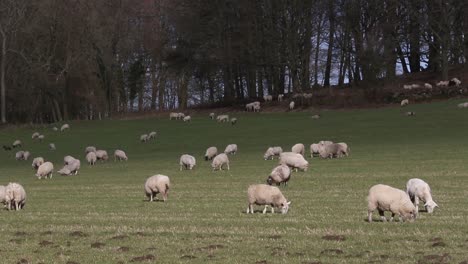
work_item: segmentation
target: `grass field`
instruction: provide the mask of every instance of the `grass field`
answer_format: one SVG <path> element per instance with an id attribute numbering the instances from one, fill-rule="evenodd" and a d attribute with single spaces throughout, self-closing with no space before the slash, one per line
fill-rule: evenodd
<path id="1" fill-rule="evenodd" d="M 312 120 L 307 112 L 280 113 L 236 114 L 239 120 L 236 126 L 216 123 L 205 116 L 194 116 L 190 124 L 158 118 L 147 120 L 71 122 L 71 129 L 65 133 L 55 132 L 51 129 L 5 129 L 0 131 L 0 143 L 10 143 L 17 138 L 22 140 L 26 149 L 53 162 L 57 171 L 62 165 L 64 155 L 72 155 L 82 160 L 82 168 L 78 176 L 63 177 L 55 174 L 52 180 L 37 180 L 31 167 L 31 161 L 15 162 L 13 151 L 0 151 L 0 185 L 13 181 L 23 184 L 28 195 L 25 209 L 18 212 L 1 210 L 1 263 L 127 263 L 132 262 L 189 263 L 458 263 L 468 260 L 468 111 L 455 108 L 460 99 L 429 104 L 411 105 L 403 111 L 416 111 L 416 117 L 405 117 L 399 107 L 367 110 L 323 111 L 321 120 Z M 247 203 L 246 190 L 250 184 L 264 182 L 277 161 L 263 161 L 263 153 L 269 145 L 279 145 L 288 150 L 295 143 L 301 142 L 308 146 L 320 140 L 347 142 L 352 150 L 348 158 L 330 160 L 312 159 L 308 171 L 294 173 L 288 187 L 281 187 L 284 195 L 292 202 L 288 214 L 246 214 Z M 368 223 L 366 197 L 370 186 L 381 183 L 404 189 L 407 179 L 421 177 L 431 185 L 434 199 L 440 207 L 431 215 L 424 213 L 413 223 Z M 240 151 L 231 158 L 231 171 L 212 172 L 209 163 L 203 160 L 205 149 L 213 144 L 222 150 L 229 143 L 237 143 Z M 165 174 L 171 178 L 172 185 L 167 202 L 147 202 L 143 190 L 144 179 L 155 174 Z M 130 161 L 100 163 L 91 168 L 84 162 L 84 147 L 94 145 L 111 153 L 117 148 L 125 149 Z M 182 153 L 194 154 L 198 163 L 194 171 L 179 171 L 178 160 Z M 139 143 L 139 135 L 153 130 L 158 132 L 157 140 L 146 144 Z M 30 135 L 36 130 L 46 135 L 44 143 L 33 142 Z M 55 142 L 56 152 L 48 151 L 48 142 Z"/>

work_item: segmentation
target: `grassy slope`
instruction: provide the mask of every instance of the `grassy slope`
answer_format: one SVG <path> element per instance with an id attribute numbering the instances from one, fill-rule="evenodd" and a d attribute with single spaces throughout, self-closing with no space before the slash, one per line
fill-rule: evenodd
<path id="1" fill-rule="evenodd" d="M 468 112 L 455 107 L 459 100 L 410 106 L 408 110 L 416 111 L 416 117 L 404 117 L 399 108 L 324 112 L 321 120 L 311 120 L 308 113 L 240 114 L 238 125 L 218 124 L 204 117 L 194 117 L 191 124 L 161 119 L 72 123 L 72 129 L 64 134 L 48 129 L 38 130 L 46 135 L 45 143 L 31 142 L 32 129 L 11 129 L 0 131 L 0 142 L 11 142 L 16 138 L 22 139 L 33 157 L 40 155 L 54 162 L 56 169 L 61 166 L 63 156 L 72 155 L 82 159 L 82 169 L 77 177 L 54 176 L 52 180 L 37 180 L 29 162 L 15 162 L 13 152 L 0 152 L 0 184 L 18 181 L 26 188 L 28 198 L 25 210 L 18 212 L 0 211 L 2 245 L 0 250 L 4 263 L 14 263 L 23 258 L 36 263 L 65 263 L 69 261 L 84 263 L 126 263 L 135 257 L 153 254 L 161 263 L 205 263 L 253 263 L 264 260 L 270 263 L 295 263 L 319 261 L 323 263 L 360 263 L 369 261 L 407 263 L 447 260 L 456 263 L 468 259 L 468 234 L 466 198 L 468 194 L 468 177 L 467 148 Z M 286 149 L 299 141 L 306 145 L 324 139 L 347 142 L 351 148 L 351 156 L 343 159 L 325 160 L 313 159 L 308 173 L 294 173 L 288 187 L 282 188 L 286 197 L 293 202 L 288 215 L 246 215 L 246 190 L 249 184 L 263 182 L 277 161 L 263 161 L 262 155 L 268 145 L 279 145 Z M 369 186 L 382 182 L 402 189 L 410 177 L 421 177 L 431 184 L 435 199 L 439 206 L 433 215 L 424 214 L 414 223 L 366 223 L 366 197 Z M 159 173 L 171 176 L 172 186 L 167 203 L 144 203 L 143 184 L 147 177 Z M 203 158 L 205 149 L 213 144 L 222 150 L 229 143 L 238 143 L 239 153 L 231 159 L 231 171 L 213 173 Z M 84 165 L 84 147 L 92 144 L 112 152 L 116 147 L 126 150 L 130 160 L 126 163 L 109 162 L 91 167 Z M 197 170 L 178 172 L 178 157 L 184 153 L 194 154 L 198 162 Z M 148 144 L 138 143 L 139 134 L 158 130 L 158 139 Z M 329 241 L 321 238 L 330 235 L 344 235 L 346 241 Z M 55 142 L 58 151 L 50 152 L 47 148 L 48 142 Z M 445 245 L 438 246 L 429 240 L 440 237 Z M 91 247 L 96 242 L 103 243 L 100 248 Z"/>

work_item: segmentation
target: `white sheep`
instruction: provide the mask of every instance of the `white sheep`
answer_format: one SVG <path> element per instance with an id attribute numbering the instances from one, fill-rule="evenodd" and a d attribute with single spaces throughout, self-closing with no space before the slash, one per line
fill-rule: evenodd
<path id="1" fill-rule="evenodd" d="M 315 114 L 317 115 L 312 115 L 311 118 L 314 119 L 320 119 L 321 118 L 320 114 Z"/>
<path id="2" fill-rule="evenodd" d="M 213 147 L 209 147 L 206 151 L 205 156 L 205 160 L 207 161 L 212 159 L 217 155 L 218 151 L 216 147 L 212 146 Z"/>
<path id="3" fill-rule="evenodd" d="M 9 183 L 5 188 L 5 201 L 7 205 L 8 210 L 16 209 L 17 211 L 24 208 L 26 200 L 26 193 L 22 185 L 21 185 L 17 183 Z"/>
<path id="4" fill-rule="evenodd" d="M 299 143 L 292 146 L 291 152 L 297 153 L 302 155 L 303 157 L 305 153 L 305 146 L 301 143 Z"/>
<path id="5" fill-rule="evenodd" d="M 185 114 L 181 112 L 178 113 L 178 118 L 176 118 L 182 120 L 185 116 Z"/>
<path id="6" fill-rule="evenodd" d="M 438 81 L 440 82 L 436 83 L 436 86 L 439 87 L 448 87 L 449 85 L 449 81 Z"/>
<path id="7" fill-rule="evenodd" d="M 409 104 L 409 100 L 407 99 L 405 99 L 401 101 L 401 107 L 403 107 Z"/>
<path id="8" fill-rule="evenodd" d="M 344 155 L 348 156 L 347 149 L 346 150 L 347 145 L 345 146 L 340 144 L 334 143 L 330 144 L 325 144 L 327 145 L 322 144 L 320 148 L 319 146 L 319 154 L 321 158 L 326 158 L 343 157 Z"/>
<path id="9" fill-rule="evenodd" d="M 433 88 L 431 84 L 427 83 L 425 83 L 424 86 L 426 89 L 432 89 Z"/>
<path id="10" fill-rule="evenodd" d="M 421 85 L 417 84 L 412 84 L 411 87 L 412 85 L 412 89 L 416 89 L 421 88 Z"/>
<path id="11" fill-rule="evenodd" d="M 457 87 L 461 85 L 461 81 L 457 78 L 456 77 L 452 78 L 449 82 L 449 86 L 457 86 Z"/>
<path id="12" fill-rule="evenodd" d="M 37 139 L 42 142 L 44 140 L 45 136 L 41 134 L 41 135 L 38 136 Z"/>
<path id="13" fill-rule="evenodd" d="M 38 170 L 37 168 L 36 176 L 40 179 L 42 179 L 42 177 L 51 179 L 53 175 L 53 171 L 54 167 L 52 163 L 50 162 L 46 162 L 39 166 Z"/>
<path id="14" fill-rule="evenodd" d="M 291 175 L 291 171 L 289 167 L 285 165 L 279 165 L 273 169 L 270 175 L 267 180 L 268 185 L 276 184 L 278 187 L 282 182 L 286 185 L 289 180 Z"/>
<path id="15" fill-rule="evenodd" d="M 272 101 L 273 98 L 272 95 L 264 95 L 263 97 L 265 102 Z"/>
<path id="16" fill-rule="evenodd" d="M 254 112 L 258 112 L 262 109 L 261 108 L 260 104 L 255 105 L 253 106 L 253 110 Z"/>
<path id="17" fill-rule="evenodd" d="M 107 161 L 109 157 L 108 156 L 107 151 L 103 150 L 97 150 L 96 152 L 96 156 L 98 160 Z"/>
<path id="18" fill-rule="evenodd" d="M 157 132 L 153 131 L 148 134 L 148 139 L 155 139 L 157 134 Z"/>
<path id="19" fill-rule="evenodd" d="M 410 198 L 414 205 L 416 210 L 416 215 L 418 214 L 419 200 L 425 202 L 424 206 L 427 212 L 431 214 L 433 212 L 434 208 L 438 206 L 433 200 L 430 186 L 426 182 L 422 180 L 417 178 L 413 178 L 408 181 L 406 185 L 406 192 Z"/>
<path id="20" fill-rule="evenodd" d="M 245 105 L 245 108 L 247 112 L 255 110 L 254 109 L 254 104 L 253 103 L 249 103 Z"/>
<path id="21" fill-rule="evenodd" d="M 210 119 L 212 119 L 212 121 L 215 117 L 215 113 L 213 112 L 212 111 L 209 115 Z"/>
<path id="22" fill-rule="evenodd" d="M 231 125 L 235 125 L 237 122 L 237 118 L 233 117 L 232 119 L 231 117 L 230 123 L 231 121 Z"/>
<path id="23" fill-rule="evenodd" d="M 289 110 L 294 110 L 295 104 L 294 100 L 293 102 L 292 100 L 289 105 Z"/>
<path id="24" fill-rule="evenodd" d="M 148 135 L 146 134 L 144 134 L 140 136 L 140 141 L 143 142 L 147 142 L 149 139 Z"/>
<path id="25" fill-rule="evenodd" d="M 274 147 L 269 147 L 266 151 L 264 155 L 264 159 L 269 161 L 270 157 L 273 161 L 274 157 L 275 156 L 279 156 L 283 151 L 281 147 L 280 146 L 276 146 Z"/>
<path id="26" fill-rule="evenodd" d="M 320 144 L 314 143 L 310 145 L 310 157 L 313 158 L 314 156 L 318 156 L 319 154 L 320 148 Z"/>
<path id="27" fill-rule="evenodd" d="M 24 161 L 28 160 L 31 154 L 29 151 L 24 151 L 23 156 L 23 160 L 26 160 Z"/>
<path id="28" fill-rule="evenodd" d="M 15 158 L 17 160 L 23 160 L 24 155 L 24 151 L 18 151 L 17 153 L 16 151 Z"/>
<path id="29" fill-rule="evenodd" d="M 123 150 L 115 150 L 114 155 L 114 161 L 120 160 L 119 161 L 125 160 L 126 162 L 128 159 L 127 155 L 126 154 Z"/>
<path id="30" fill-rule="evenodd" d="M 60 130 L 63 132 L 64 131 L 70 129 L 70 125 L 69 124 L 66 124 L 62 125 Z"/>
<path id="31" fill-rule="evenodd" d="M 464 102 L 466 103 L 461 103 L 457 105 L 459 109 L 460 108 L 468 108 L 468 102 Z"/>
<path id="32" fill-rule="evenodd" d="M 87 148 L 86 146 L 85 153 L 87 154 L 91 152 L 96 152 L 96 147 L 92 146 L 88 146 Z"/>
<path id="33" fill-rule="evenodd" d="M 41 164 L 42 165 L 45 162 L 43 158 L 41 157 L 37 157 L 33 159 L 32 166 L 33 169 L 37 170 Z"/>
<path id="34" fill-rule="evenodd" d="M 233 154 L 235 155 L 238 150 L 237 144 L 231 144 L 227 145 L 224 151 L 225 154 Z"/>
<path id="35" fill-rule="evenodd" d="M 192 116 L 188 115 L 184 117 L 183 120 L 185 122 L 191 122 L 191 117 Z"/>
<path id="36" fill-rule="evenodd" d="M 70 175 L 72 174 L 77 175 L 79 170 L 81 166 L 81 164 L 80 160 L 76 159 L 74 159 L 64 166 L 61 170 L 57 171 L 59 174 L 64 175 Z"/>
<path id="37" fill-rule="evenodd" d="M 179 115 L 177 114 L 179 113 L 172 112 L 169 114 L 170 120 L 175 119 L 177 120 Z"/>
<path id="38" fill-rule="evenodd" d="M 326 141 L 320 141 L 319 144 L 324 145 L 329 145 L 335 143 L 332 141 L 324 140 Z"/>
<path id="39" fill-rule="evenodd" d="M 97 159 L 96 154 L 95 152 L 88 152 L 86 155 L 86 159 L 89 165 L 93 165 L 95 164 Z"/>
<path id="40" fill-rule="evenodd" d="M 58 128 L 54 126 L 52 129 L 54 130 L 52 131 L 58 131 Z"/>
<path id="41" fill-rule="evenodd" d="M 74 161 L 76 159 L 72 156 L 68 155 L 64 157 L 64 165 L 67 165 Z"/>
<path id="42" fill-rule="evenodd" d="M 301 154 L 299 154 L 291 152 L 284 152 L 280 154 L 279 163 L 281 165 L 286 165 L 296 170 L 300 169 L 304 171 L 307 171 L 309 163 L 304 158 Z"/>
<path id="43" fill-rule="evenodd" d="M 336 143 L 342 146 L 343 147 L 343 151 L 340 153 L 345 155 L 347 156 L 349 155 L 350 149 L 348 145 L 346 144 L 348 143 L 342 142 L 338 143 Z"/>
<path id="44" fill-rule="evenodd" d="M 216 119 L 217 119 L 217 122 L 228 122 L 229 120 L 229 115 L 218 115 Z"/>
<path id="45" fill-rule="evenodd" d="M 54 143 L 50 143 L 49 145 L 49 149 L 52 151 L 55 151 L 56 149 L 56 147 Z"/>
<path id="46" fill-rule="evenodd" d="M 228 156 L 224 153 L 221 153 L 217 155 L 214 157 L 211 165 L 213 169 L 213 171 L 220 170 L 224 169 L 223 168 L 223 164 L 227 166 L 227 170 L 230 170 L 229 161 L 229 160 Z"/>
<path id="47" fill-rule="evenodd" d="M 407 85 L 409 84 L 405 84 L 404 86 L 403 84 L 403 89 L 407 90 L 411 90 L 412 89 L 412 85 L 411 84 Z"/>
<path id="48" fill-rule="evenodd" d="M 372 223 L 372 213 L 377 209 L 381 218 L 383 222 L 387 221 L 384 214 L 385 211 L 390 211 L 392 214 L 390 221 L 393 221 L 394 215 L 398 215 L 401 221 L 410 220 L 410 221 L 414 220 L 415 216 L 415 207 L 411 201 L 409 197 L 404 191 L 394 188 L 390 186 L 381 184 L 378 184 L 371 187 L 367 198 L 368 204 L 368 221 Z"/>
<path id="49" fill-rule="evenodd" d="M 265 214 L 268 206 L 271 206 L 271 213 L 274 213 L 274 207 L 280 208 L 282 214 L 286 214 L 288 212 L 289 206 L 291 202 L 286 199 L 278 187 L 266 185 L 267 184 L 256 184 L 249 186 L 247 191 L 248 197 L 248 204 L 247 213 L 254 213 L 253 205 L 264 205 L 263 215 Z"/>
<path id="50" fill-rule="evenodd" d="M 195 157 L 192 156 L 187 154 L 183 154 L 180 158 L 179 164 L 180 166 L 180 171 L 182 171 L 183 166 L 185 169 L 192 170 L 196 165 L 196 161 Z"/>
<path id="51" fill-rule="evenodd" d="M 2 185 L 0 185 L 0 204 L 5 204 L 6 202 L 5 195 L 6 197 L 6 187 Z"/>
<path id="52" fill-rule="evenodd" d="M 313 96 L 313 94 L 311 93 L 303 93 L 304 100 L 305 99 L 311 99 Z"/>
<path id="53" fill-rule="evenodd" d="M 278 97 L 278 102 L 282 102 L 284 95 L 283 94 L 279 94 Z"/>
<path id="54" fill-rule="evenodd" d="M 12 144 L 13 149 L 14 148 L 23 146 L 22 145 L 22 142 L 19 140 L 15 140 Z"/>
<path id="55" fill-rule="evenodd" d="M 39 137 L 40 133 L 39 132 L 35 132 L 33 133 L 31 138 L 33 139 L 37 139 Z"/>
<path id="56" fill-rule="evenodd" d="M 168 176 L 158 174 L 150 177 L 146 180 L 144 187 L 145 192 L 146 196 L 150 199 L 150 202 L 153 202 L 156 197 L 156 194 L 161 193 L 163 198 L 164 203 L 167 200 L 169 188 L 170 188 L 170 180 Z"/>

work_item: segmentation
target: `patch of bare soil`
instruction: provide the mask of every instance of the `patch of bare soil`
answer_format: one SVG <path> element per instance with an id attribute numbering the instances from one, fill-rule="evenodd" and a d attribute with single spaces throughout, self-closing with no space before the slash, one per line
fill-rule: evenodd
<path id="1" fill-rule="evenodd" d="M 128 247 L 122 246 L 124 247 L 119 247 L 117 250 L 117 251 L 122 252 L 127 252 L 131 249 Z"/>
<path id="2" fill-rule="evenodd" d="M 71 232 L 69 235 L 72 237 L 85 237 L 89 236 L 85 233 L 81 231 L 73 231 L 75 232 Z"/>
<path id="3" fill-rule="evenodd" d="M 346 237 L 342 235 L 326 235 L 322 237 L 323 240 L 334 241 L 345 241 L 346 239 Z"/>
<path id="4" fill-rule="evenodd" d="M 157 258 L 153 255 L 151 254 L 147 254 L 149 255 L 146 255 L 135 257 L 130 260 L 130 262 L 138 262 L 151 261 L 156 259 Z"/>
<path id="5" fill-rule="evenodd" d="M 19 264 L 27 264 L 30 262 L 26 259 L 23 258 L 21 259 L 16 263 Z"/>
<path id="6" fill-rule="evenodd" d="M 111 238 L 113 240 L 120 240 L 128 238 L 128 236 L 124 235 L 118 235 Z"/>
<path id="7" fill-rule="evenodd" d="M 95 248 L 99 249 L 105 246 L 105 244 L 100 242 L 96 242 L 91 244 L 91 248 Z"/>
<path id="8" fill-rule="evenodd" d="M 320 252 L 321 255 L 334 256 L 340 255 L 344 253 L 344 251 L 340 249 L 326 249 Z"/>
<path id="9" fill-rule="evenodd" d="M 39 242 L 39 245 L 42 247 L 53 245 L 54 243 L 50 241 L 44 240 L 43 240 Z"/>
<path id="10" fill-rule="evenodd" d="M 419 264 L 441 264 L 450 263 L 450 259 L 451 259 L 450 255 L 447 253 L 440 255 L 428 255 L 424 256 L 421 260 L 418 261 Z"/>
<path id="11" fill-rule="evenodd" d="M 17 236 L 25 236 L 28 234 L 25 232 L 18 231 L 17 233 L 16 231 L 14 235 Z"/>
<path id="12" fill-rule="evenodd" d="M 181 259 L 194 259 L 198 257 L 191 255 L 190 255 L 184 255 L 179 258 Z"/>

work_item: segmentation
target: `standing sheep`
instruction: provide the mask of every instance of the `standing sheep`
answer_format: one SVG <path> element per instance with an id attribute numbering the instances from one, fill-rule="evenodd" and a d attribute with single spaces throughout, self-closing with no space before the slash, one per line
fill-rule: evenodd
<path id="1" fill-rule="evenodd" d="M 16 140 L 12 143 L 12 147 L 14 148 L 18 147 L 22 147 L 22 142 L 20 140 Z"/>
<path id="2" fill-rule="evenodd" d="M 278 102 L 282 102 L 284 95 L 283 94 L 279 94 L 278 97 Z"/>
<path id="3" fill-rule="evenodd" d="M 177 120 L 179 115 L 178 114 L 178 113 L 171 112 L 169 116 L 170 118 L 170 120 L 175 119 Z"/>
<path id="4" fill-rule="evenodd" d="M 319 155 L 320 147 L 321 147 L 320 144 L 314 143 L 310 145 L 310 155 L 312 159 L 314 156 L 318 156 Z"/>
<path id="5" fill-rule="evenodd" d="M 307 171 L 309 163 L 307 162 L 301 154 L 299 154 L 291 152 L 284 152 L 280 154 L 279 163 L 281 165 L 286 165 L 296 170 L 300 169 L 304 171 Z"/>
<path id="6" fill-rule="evenodd" d="M 109 157 L 108 156 L 107 151 L 103 150 L 97 150 L 96 152 L 96 156 L 98 160 L 105 161 L 107 161 Z"/>
<path id="7" fill-rule="evenodd" d="M 271 206 L 271 213 L 274 213 L 274 207 L 280 208 L 282 214 L 286 214 L 288 212 L 289 206 L 291 202 L 286 199 L 278 187 L 271 186 L 264 184 L 257 184 L 253 185 L 250 185 L 247 192 L 248 196 L 248 204 L 247 213 L 254 213 L 253 205 L 264 205 L 263 215 L 265 214 L 268 206 Z"/>
<path id="8" fill-rule="evenodd" d="M 10 183 L 6 186 L 5 191 L 5 201 L 7 205 L 8 210 L 10 210 L 14 209 L 17 211 L 24 208 L 24 207 L 26 200 L 26 193 L 24 189 L 20 184 L 16 183 Z"/>
<path id="9" fill-rule="evenodd" d="M 406 192 L 410 198 L 414 205 L 416 210 L 416 215 L 418 214 L 419 200 L 425 202 L 424 206 L 425 206 L 427 212 L 431 214 L 433 212 L 434 208 L 439 206 L 432 200 L 431 190 L 430 186 L 423 180 L 417 178 L 413 178 L 408 181 L 406 185 Z"/>
<path id="10" fill-rule="evenodd" d="M 33 139 L 37 139 L 39 137 L 40 133 L 39 132 L 35 132 L 33 133 L 31 138 Z"/>
<path id="11" fill-rule="evenodd" d="M 41 134 L 42 135 L 40 135 L 37 137 L 39 141 L 43 142 L 42 141 L 44 140 L 45 136 Z"/>
<path id="12" fill-rule="evenodd" d="M 265 102 L 273 101 L 271 100 L 273 99 L 272 95 L 264 95 L 264 97 L 263 97 Z"/>
<path id="13" fill-rule="evenodd" d="M 125 160 L 126 162 L 128 159 L 127 155 L 126 154 L 123 150 L 115 150 L 114 155 L 114 161 L 120 160 L 119 161 Z"/>
<path id="14" fill-rule="evenodd" d="M 275 184 L 278 186 L 282 183 L 284 183 L 286 185 L 290 178 L 291 172 L 290 168 L 288 166 L 284 165 L 280 165 L 275 168 L 272 171 L 270 175 L 267 180 L 267 183 L 270 185 Z"/>
<path id="15" fill-rule="evenodd" d="M 433 88 L 431 84 L 427 83 L 425 83 L 424 86 L 426 89 L 432 89 Z"/>
<path id="16" fill-rule="evenodd" d="M 147 142 L 149 139 L 148 135 L 146 134 L 144 134 L 140 136 L 140 141 L 143 142 Z"/>
<path id="17" fill-rule="evenodd" d="M 64 175 L 70 175 L 72 174 L 77 175 L 80 168 L 81 164 L 80 160 L 76 159 L 72 160 L 61 169 L 62 170 L 57 171 L 59 174 Z"/>
<path id="18" fill-rule="evenodd" d="M 148 134 L 148 139 L 155 139 L 157 134 L 155 131 L 153 131 Z"/>
<path id="19" fill-rule="evenodd" d="M 180 112 L 176 115 L 178 115 L 177 119 L 180 120 L 182 120 L 185 116 L 185 114 L 181 112 Z"/>
<path id="20" fill-rule="evenodd" d="M 36 176 L 40 179 L 42 179 L 42 177 L 46 178 L 50 178 L 51 179 L 53 175 L 53 171 L 54 167 L 52 163 L 50 162 L 46 162 L 39 166 L 39 167 L 37 171 Z"/>
<path id="21" fill-rule="evenodd" d="M 63 125 L 62 126 L 60 130 L 62 131 L 62 132 L 66 130 L 70 129 L 70 128 L 69 124 L 65 124 Z"/>
<path id="22" fill-rule="evenodd" d="M 205 156 L 205 160 L 207 161 L 212 159 L 216 156 L 218 152 L 216 147 L 212 146 L 214 147 L 209 147 L 206 151 Z"/>
<path id="23" fill-rule="evenodd" d="M 405 99 L 401 101 L 401 107 L 403 107 L 409 104 L 409 100 L 407 99 Z"/>
<path id="24" fill-rule="evenodd" d="M 212 121 L 215 117 L 215 113 L 213 112 L 209 114 L 210 119 L 212 119 Z"/>
<path id="25" fill-rule="evenodd" d="M 348 143 L 341 142 L 340 143 L 336 143 L 342 146 L 343 150 L 343 152 L 342 153 L 347 156 L 349 155 L 350 149 L 347 144 Z"/>
<path id="26" fill-rule="evenodd" d="M 226 146 L 224 153 L 227 154 L 233 154 L 235 155 L 237 153 L 238 149 L 237 144 L 230 144 Z"/>
<path id="27" fill-rule="evenodd" d="M 305 146 L 301 143 L 299 143 L 292 146 L 292 152 L 300 154 L 303 156 L 304 156 L 305 152 Z"/>
<path id="28" fill-rule="evenodd" d="M 382 184 L 378 184 L 371 187 L 367 198 L 368 204 L 368 221 L 372 223 L 372 213 L 377 209 L 381 218 L 383 222 L 387 221 L 384 214 L 385 211 L 390 211 L 392 214 L 390 221 L 392 221 L 396 214 L 399 216 L 400 220 L 408 220 L 412 221 L 415 217 L 415 213 L 416 209 L 409 197 L 404 191 Z"/>
<path id="29" fill-rule="evenodd" d="M 229 115 L 218 115 L 216 119 L 217 119 L 217 122 L 228 122 L 229 120 Z"/>
<path id="30" fill-rule="evenodd" d="M 293 101 L 291 101 L 289 105 L 289 110 L 294 110 L 295 106 L 295 102 Z"/>
<path id="31" fill-rule="evenodd" d="M 41 157 L 37 157 L 33 159 L 32 166 L 33 169 L 37 170 L 41 164 L 42 165 L 45 162 L 43 158 Z"/>
<path id="32" fill-rule="evenodd" d="M 213 159 L 212 164 L 213 171 L 220 170 L 222 170 L 223 165 L 225 165 L 227 166 L 227 170 L 230 170 L 229 161 L 228 156 L 224 153 L 220 153 Z"/>
<path id="33" fill-rule="evenodd" d="M 89 165 L 95 165 L 97 158 L 96 153 L 94 152 L 88 152 L 86 155 L 86 159 Z"/>
<path id="34" fill-rule="evenodd" d="M 16 151 L 15 158 L 17 160 L 23 160 L 24 152 L 25 151 L 18 151 L 17 153 Z"/>
<path id="35" fill-rule="evenodd" d="M 24 151 L 23 156 L 23 160 L 25 160 L 25 161 L 29 159 L 30 155 L 31 155 L 29 151 Z"/>
<path id="36" fill-rule="evenodd" d="M 332 144 L 323 145 L 323 143 L 319 149 L 319 154 L 321 158 L 328 158 L 341 157 L 345 155 L 348 156 L 347 151 L 344 146 L 336 143 L 332 143 Z"/>
<path id="37" fill-rule="evenodd" d="M 6 202 L 6 187 L 2 185 L 0 185 L 0 204 L 5 204 Z"/>
<path id="38" fill-rule="evenodd" d="M 264 159 L 269 161 L 270 157 L 273 161 L 274 157 L 275 156 L 279 156 L 283 151 L 281 147 L 280 146 L 276 146 L 274 147 L 269 147 L 266 151 L 264 155 Z"/>
<path id="39" fill-rule="evenodd" d="M 195 157 L 192 156 L 187 154 L 185 154 L 180 157 L 179 166 L 180 164 L 180 170 L 181 172 L 183 167 L 186 169 L 192 170 L 195 166 L 196 165 L 196 161 Z"/>
<path id="40" fill-rule="evenodd" d="M 87 148 L 86 146 L 85 153 L 87 154 L 91 152 L 96 152 L 96 147 L 92 146 L 88 146 Z"/>
<path id="41" fill-rule="evenodd" d="M 191 117 L 192 116 L 188 115 L 183 118 L 183 122 L 191 122 Z"/>
<path id="42" fill-rule="evenodd" d="M 56 147 L 54 143 L 50 143 L 49 145 L 49 149 L 52 151 L 55 151 L 56 149 Z"/>
<path id="43" fill-rule="evenodd" d="M 235 125 L 237 122 L 237 118 L 231 118 L 230 123 L 231 121 L 231 125 Z"/>
<path id="44" fill-rule="evenodd" d="M 75 160 L 75 158 L 69 155 L 68 155 L 64 157 L 64 165 L 68 165 L 69 164 Z"/>
<path id="45" fill-rule="evenodd" d="M 144 186 L 146 197 L 150 198 L 150 202 L 153 202 L 155 198 L 156 194 L 161 193 L 163 197 L 163 201 L 165 202 L 167 200 L 170 183 L 169 177 L 164 175 L 158 175 L 160 174 L 149 177 L 146 181 Z"/>

